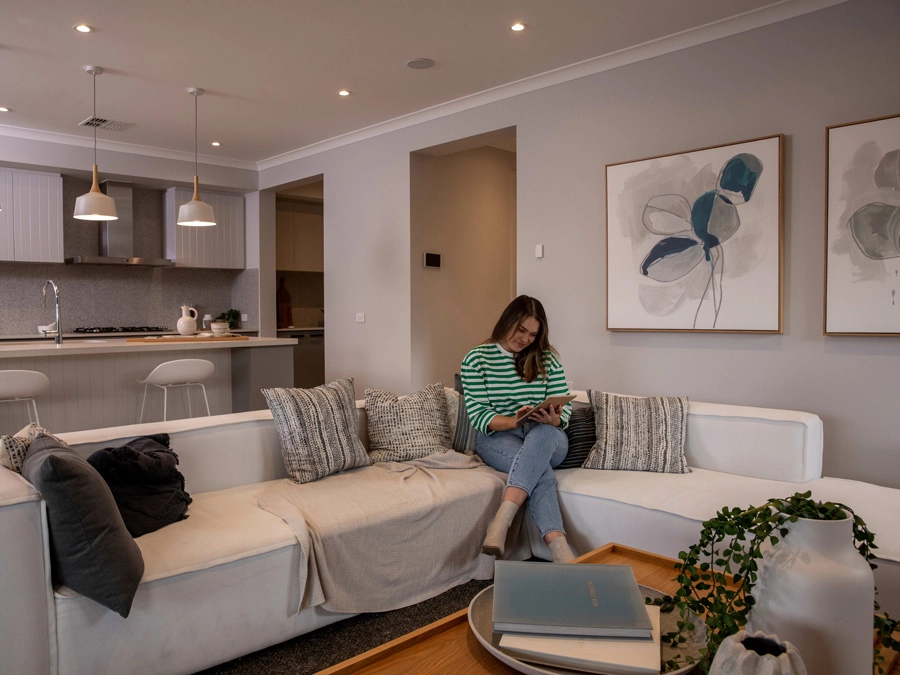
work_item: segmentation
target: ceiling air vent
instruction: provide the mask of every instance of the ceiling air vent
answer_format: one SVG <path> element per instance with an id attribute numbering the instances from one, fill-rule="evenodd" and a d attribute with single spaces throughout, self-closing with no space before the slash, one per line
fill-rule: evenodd
<path id="1" fill-rule="evenodd" d="M 78 124 L 81 126 L 95 127 L 99 129 L 114 131 L 122 131 L 131 126 L 131 123 L 115 121 L 96 117 L 89 117 Z"/>

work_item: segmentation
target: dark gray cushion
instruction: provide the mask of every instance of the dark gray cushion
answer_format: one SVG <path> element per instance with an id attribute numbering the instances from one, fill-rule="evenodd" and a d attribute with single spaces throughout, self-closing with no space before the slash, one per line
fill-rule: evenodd
<path id="1" fill-rule="evenodd" d="M 463 387 L 460 374 L 454 374 L 454 390 L 460 395 L 460 399 L 457 409 L 457 420 L 451 444 L 453 449 L 464 454 L 474 454 L 477 431 L 470 422 L 465 404 Z"/>
<path id="2" fill-rule="evenodd" d="M 555 468 L 557 469 L 576 468 L 581 466 L 589 455 L 596 440 L 596 434 L 593 409 L 589 406 L 584 404 L 579 405 L 573 404 L 573 409 L 565 429 L 569 445 L 567 454 L 563 462 Z"/>
<path id="3" fill-rule="evenodd" d="M 144 562 L 139 548 L 126 528 L 110 489 L 96 470 L 64 443 L 50 436 L 40 435 L 32 442 L 24 462 L 22 475 L 38 489 L 46 503 L 50 537 L 51 565 L 54 582 L 64 585 L 125 617 L 129 614 L 133 599 L 144 571 Z"/>
<path id="4" fill-rule="evenodd" d="M 286 470 L 295 482 L 306 483 L 351 468 L 370 465 L 371 461 L 357 433 L 358 414 L 355 406 L 353 380 L 346 378 L 310 389 L 278 388 L 261 390 L 272 413 L 282 446 L 282 455 Z"/>

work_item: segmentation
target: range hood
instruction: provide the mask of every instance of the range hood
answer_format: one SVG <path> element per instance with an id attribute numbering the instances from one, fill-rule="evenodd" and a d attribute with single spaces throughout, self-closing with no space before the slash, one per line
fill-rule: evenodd
<path id="1" fill-rule="evenodd" d="M 101 190 L 114 199 L 118 216 L 117 220 L 100 222 L 100 255 L 81 255 L 65 259 L 66 264 L 121 265 L 146 266 L 172 266 L 174 261 L 163 258 L 142 258 L 133 256 L 133 214 L 132 187 L 130 183 L 106 180 L 101 183 Z"/>

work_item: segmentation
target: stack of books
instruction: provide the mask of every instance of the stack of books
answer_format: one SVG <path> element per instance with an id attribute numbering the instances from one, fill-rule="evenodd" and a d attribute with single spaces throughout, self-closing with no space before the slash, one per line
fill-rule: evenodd
<path id="1" fill-rule="evenodd" d="M 661 658 L 659 607 L 644 604 L 631 567 L 623 565 L 581 564 L 551 564 L 497 560 L 495 567 L 493 602 L 493 631 L 501 634 L 499 646 L 502 651 L 519 660 L 605 675 L 659 675 Z"/>

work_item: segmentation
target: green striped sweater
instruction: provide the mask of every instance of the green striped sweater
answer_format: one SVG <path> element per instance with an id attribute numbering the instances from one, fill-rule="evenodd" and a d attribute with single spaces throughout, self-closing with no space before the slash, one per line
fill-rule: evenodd
<path id="1" fill-rule="evenodd" d="M 550 395 L 563 395 L 569 393 L 562 364 L 552 351 L 545 351 L 543 357 L 548 376 L 546 382 L 539 377 L 529 384 L 516 373 L 513 354 L 504 350 L 496 343 L 486 343 L 473 348 L 463 360 L 461 367 L 461 377 L 464 390 L 466 409 L 473 427 L 489 435 L 488 424 L 495 415 L 515 417 L 516 411 L 524 405 L 537 405 Z M 561 415 L 561 428 L 565 427 L 571 412 L 571 403 L 563 407 Z"/>

